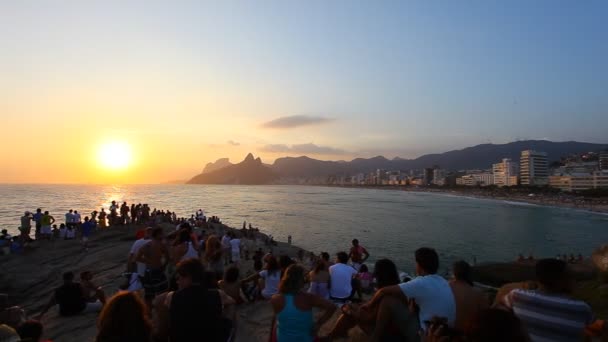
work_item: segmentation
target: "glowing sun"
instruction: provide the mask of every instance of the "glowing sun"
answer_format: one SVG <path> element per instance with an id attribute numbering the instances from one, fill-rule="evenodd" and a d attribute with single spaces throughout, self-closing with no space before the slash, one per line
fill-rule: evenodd
<path id="1" fill-rule="evenodd" d="M 128 143 L 121 141 L 111 141 L 103 144 L 99 147 L 98 154 L 98 158 L 100 165 L 104 167 L 104 168 L 117 170 L 126 168 L 130 165 L 132 161 L 132 157 L 130 145 Z"/>

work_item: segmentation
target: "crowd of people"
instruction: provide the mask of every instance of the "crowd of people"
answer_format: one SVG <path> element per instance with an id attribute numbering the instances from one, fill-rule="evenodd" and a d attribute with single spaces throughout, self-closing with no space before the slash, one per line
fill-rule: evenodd
<path id="1" fill-rule="evenodd" d="M 125 282 L 118 293 L 108 297 L 102 288 L 94 284 L 92 272 L 82 272 L 77 282 L 73 272 L 63 273 L 63 284 L 52 293 L 47 304 L 35 320 L 26 320 L 22 310 L 9 306 L 5 297 L 1 296 L 0 334 L 13 329 L 15 336 L 36 335 L 27 341 L 39 341 L 44 331 L 40 321 L 49 309 L 56 307 L 60 316 L 71 316 L 98 311 L 96 342 L 117 341 L 232 341 L 239 328 L 239 309 L 253 302 L 266 302 L 273 311 L 273 319 L 268 323 L 269 341 L 330 341 L 348 337 L 352 328 L 357 327 L 372 341 L 477 342 L 488 341 L 579 341 L 591 336 L 605 334 L 604 322 L 595 320 L 589 305 L 571 297 L 574 282 L 567 262 L 558 258 L 536 260 L 538 286 L 535 290 L 518 288 L 505 292 L 499 292 L 494 302 L 472 282 L 472 267 L 464 261 L 453 263 L 451 280 L 439 275 L 439 255 L 433 248 L 418 248 L 413 255 L 416 267 L 416 277 L 402 276 L 393 261 L 384 258 L 376 261 L 373 266 L 366 264 L 371 254 L 354 238 L 349 249 L 337 252 L 333 260 L 327 251 L 317 255 L 300 251 L 296 257 L 275 253 L 266 236 L 250 225 L 236 231 L 212 223 L 221 221 L 217 217 L 207 218 L 201 210 L 187 219 L 178 219 L 174 213 L 153 210 L 148 217 L 143 206 L 128 206 L 124 203 L 110 210 L 109 225 L 141 224 L 126 261 Z M 75 210 L 66 214 L 65 229 L 75 228 L 83 238 L 90 236 L 84 231 L 104 228 L 102 212 L 80 221 Z M 324 335 L 319 332 L 337 310 L 339 316 Z M 40 223 L 40 238 L 45 235 L 54 219 Z M 243 274 L 244 264 L 253 265 L 253 272 Z M 155 223 L 170 222 L 174 228 L 169 230 Z M 263 247 L 251 249 L 251 241 L 262 242 Z"/>

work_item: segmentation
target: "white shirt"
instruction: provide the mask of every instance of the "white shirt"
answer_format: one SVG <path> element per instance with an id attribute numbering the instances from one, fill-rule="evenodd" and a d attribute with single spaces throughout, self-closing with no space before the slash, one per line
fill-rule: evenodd
<path id="1" fill-rule="evenodd" d="M 74 213 L 73 216 L 73 221 L 74 223 L 78 223 L 81 222 L 81 215 L 78 213 Z"/>
<path id="2" fill-rule="evenodd" d="M 67 228 L 63 227 L 65 228 L 60 228 L 59 231 L 60 231 L 59 236 L 62 240 L 63 239 L 66 237 L 67 229 Z"/>
<path id="3" fill-rule="evenodd" d="M 352 287 L 351 283 L 353 276 L 357 274 L 357 271 L 351 266 L 342 263 L 338 263 L 330 267 L 329 266 L 330 280 L 330 296 L 336 298 L 346 298 L 350 297 L 352 291 Z"/>
<path id="4" fill-rule="evenodd" d="M 133 244 L 129 253 L 135 256 L 141 247 L 151 241 L 141 238 L 143 239 L 136 240 Z M 146 267 L 145 263 L 137 262 L 136 261 L 137 269 L 137 273 L 144 277 L 145 274 Z"/>
<path id="5" fill-rule="evenodd" d="M 67 229 L 66 234 L 66 238 L 69 239 L 74 239 L 76 235 L 76 230 L 74 229 Z"/>
<path id="6" fill-rule="evenodd" d="M 399 285 L 403 293 L 409 298 L 415 300 L 419 308 L 419 318 L 422 328 L 426 330 L 426 325 L 422 322 L 430 320 L 434 316 L 443 317 L 447 318 L 449 326 L 453 326 L 455 321 L 456 311 L 455 300 L 451 289 L 448 282 L 442 277 L 435 274 L 417 277 L 410 281 Z"/>
<path id="7" fill-rule="evenodd" d="M 70 223 L 74 222 L 74 216 L 73 214 L 68 212 L 68 213 L 65 214 L 65 221 L 66 223 Z"/>
<path id="8" fill-rule="evenodd" d="M 278 293 L 278 288 L 280 280 L 280 270 L 276 270 L 273 274 L 269 274 L 267 270 L 263 270 L 258 274 L 265 280 L 264 289 L 262 290 L 262 294 L 265 298 L 269 298 L 273 295 Z"/>
<path id="9" fill-rule="evenodd" d="M 237 238 L 230 240 L 230 244 L 232 249 L 232 253 L 240 253 L 240 239 L 235 239 Z"/>

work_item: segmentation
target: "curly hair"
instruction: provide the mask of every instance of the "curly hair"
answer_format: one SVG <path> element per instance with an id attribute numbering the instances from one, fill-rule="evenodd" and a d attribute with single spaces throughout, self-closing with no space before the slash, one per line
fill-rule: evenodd
<path id="1" fill-rule="evenodd" d="M 103 309 L 99 316 L 97 324 L 98 332 L 94 342 L 114 342 L 118 340 L 136 342 L 146 342 L 150 341 L 152 326 L 150 322 L 145 304 L 135 293 L 129 292 L 120 292 L 115 295 L 105 304 Z"/>
<path id="2" fill-rule="evenodd" d="M 295 294 L 301 291 L 305 283 L 305 277 L 306 273 L 305 269 L 301 266 L 296 264 L 292 264 L 286 269 L 279 285 L 279 292 L 283 294 Z"/>

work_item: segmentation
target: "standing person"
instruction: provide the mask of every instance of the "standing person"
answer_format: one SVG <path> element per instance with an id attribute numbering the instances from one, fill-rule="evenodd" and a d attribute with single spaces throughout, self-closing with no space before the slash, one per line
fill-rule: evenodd
<path id="1" fill-rule="evenodd" d="M 127 224 L 128 220 L 128 214 L 130 210 L 128 204 L 127 206 L 127 202 L 123 202 L 123 203 L 120 208 L 120 224 L 123 225 Z"/>
<path id="2" fill-rule="evenodd" d="M 73 211 L 71 208 L 65 215 L 65 221 L 66 227 L 73 227 L 74 225 L 74 216 Z"/>
<path id="3" fill-rule="evenodd" d="M 562 260 L 548 259 L 540 259 L 536 265 L 536 273 L 540 288 L 535 290 L 514 289 L 502 299 L 501 303 L 515 314 L 522 321 L 528 332 L 532 341 L 578 341 L 582 340 L 585 327 L 593 322 L 594 318 L 590 307 L 587 303 L 571 298 L 575 282 L 567 263 Z"/>
<path id="4" fill-rule="evenodd" d="M 352 239 L 352 246 L 350 250 L 349 257 L 351 261 L 354 268 L 358 271 L 360 267 L 370 256 L 368 252 L 364 247 L 360 245 L 358 239 Z"/>
<path id="5" fill-rule="evenodd" d="M 140 342 L 148 342 L 152 341 L 152 326 L 145 305 L 137 294 L 129 292 L 119 292 L 111 298 L 105 306 L 98 319 L 97 326 L 98 332 L 94 342 L 115 342 L 119 341 Z"/>
<path id="6" fill-rule="evenodd" d="M 130 213 L 131 217 L 130 221 L 132 224 L 136 224 L 137 222 L 137 214 L 136 207 L 134 203 L 132 203 L 130 209 Z"/>
<path id="7" fill-rule="evenodd" d="M 82 221 L 81 215 L 79 214 L 77 210 L 74 210 L 73 218 L 73 222 L 74 228 L 78 228 L 81 225 Z"/>
<path id="8" fill-rule="evenodd" d="M 480 311 L 489 308 L 489 299 L 479 290 L 473 287 L 472 274 L 470 265 L 464 261 L 459 261 L 454 263 L 452 267 L 453 273 L 453 278 L 448 282 L 453 292 L 456 306 L 456 317 L 454 327 L 462 332 L 468 331 L 469 325 Z"/>
<path id="9" fill-rule="evenodd" d="M 169 258 L 168 250 L 166 246 L 163 242 L 163 229 L 158 227 L 153 229 L 150 242 L 143 245 L 139 250 L 137 254 L 136 260 L 145 264 L 146 268 L 143 279 L 143 284 L 145 291 L 145 298 L 149 305 L 150 305 L 154 297 L 168 289 L 168 282 L 164 270 Z"/>
<path id="10" fill-rule="evenodd" d="M 94 225 L 93 221 L 90 220 L 89 217 L 85 217 L 85 222 L 83 223 L 81 228 L 82 232 L 81 241 L 82 239 L 83 249 L 86 251 L 88 251 L 89 244 L 88 243 L 90 236 L 92 233 L 94 229 Z"/>
<path id="11" fill-rule="evenodd" d="M 42 227 L 41 228 L 41 236 L 46 239 L 50 240 L 52 233 L 52 224 L 55 222 L 55 218 L 49 214 L 49 211 L 45 211 L 43 217 L 42 215 L 41 223 Z"/>
<path id="12" fill-rule="evenodd" d="M 25 211 L 23 216 L 21 218 L 21 223 L 20 230 L 24 241 L 22 242 L 30 241 L 31 225 L 32 217 L 30 212 L 29 211 Z"/>
<path id="13" fill-rule="evenodd" d="M 231 239 L 229 243 L 231 247 L 231 254 L 232 262 L 238 267 L 240 261 L 241 247 L 241 240 L 237 238 L 235 234 L 231 232 Z"/>
<path id="14" fill-rule="evenodd" d="M 208 271 L 213 272 L 218 280 L 222 278 L 224 273 L 223 252 L 223 247 L 221 243 L 216 235 L 210 235 L 207 239 L 205 243 L 205 247 L 204 262 L 206 263 Z"/>
<path id="15" fill-rule="evenodd" d="M 230 236 L 228 232 L 226 232 L 223 236 L 221 240 L 223 252 L 224 260 L 224 265 L 228 265 L 231 261 L 231 253 Z"/>
<path id="16" fill-rule="evenodd" d="M 330 281 L 330 299 L 341 302 L 344 302 L 350 299 L 353 293 L 353 280 L 357 273 L 356 269 L 349 265 L 347 265 L 348 259 L 348 255 L 344 252 L 339 252 L 336 256 L 336 264 L 329 267 Z"/>
<path id="17" fill-rule="evenodd" d="M 34 220 L 35 224 L 35 236 L 37 239 L 40 235 L 41 234 L 42 220 L 43 215 L 41 211 L 41 208 L 38 208 L 32 218 Z"/>
<path id="18" fill-rule="evenodd" d="M 306 272 L 302 266 L 294 264 L 288 267 L 279 285 L 279 293 L 273 296 L 270 300 L 276 319 L 276 332 L 277 342 L 312 342 L 322 325 L 331 318 L 336 309 L 335 305 L 327 300 L 320 297 L 303 291 Z M 323 315 L 314 323 L 313 308 L 318 308 L 323 310 Z"/>
<path id="19" fill-rule="evenodd" d="M 417 277 L 405 283 L 385 287 L 379 290 L 370 301 L 362 306 L 368 309 L 372 309 L 379 304 L 384 297 L 388 295 L 393 296 L 410 301 L 419 308 L 419 320 L 422 329 L 426 330 L 425 321 L 430 321 L 434 316 L 446 318 L 449 326 L 453 328 L 456 314 L 456 307 L 453 293 L 447 281 L 441 276 L 437 274 L 439 266 L 439 257 L 435 250 L 431 248 L 424 247 L 416 250 L 415 255 Z"/>
<path id="20" fill-rule="evenodd" d="M 99 222 L 100 228 L 107 228 L 107 213 L 106 213 L 104 208 L 101 208 L 101 210 L 99 214 Z"/>
<path id="21" fill-rule="evenodd" d="M 173 293 L 170 299 L 169 310 L 169 333 L 171 341 L 194 341 L 198 337 L 203 341 L 220 342 L 227 341 L 231 331 L 231 322 L 223 318 L 222 300 L 218 291 L 210 288 L 204 282 L 204 267 L 198 259 L 189 259 L 179 263 L 177 267 L 177 278 L 179 290 Z"/>
<path id="22" fill-rule="evenodd" d="M 127 289 L 129 291 L 136 291 L 142 288 L 141 280 L 145 275 L 146 266 L 145 263 L 138 262 L 136 259 L 139 249 L 144 245 L 150 241 L 153 229 L 151 227 L 147 227 L 144 232 L 144 236 L 142 238 L 135 241 L 132 246 L 129 253 L 127 265 L 127 271 L 132 272 L 130 277 L 129 282 Z"/>

